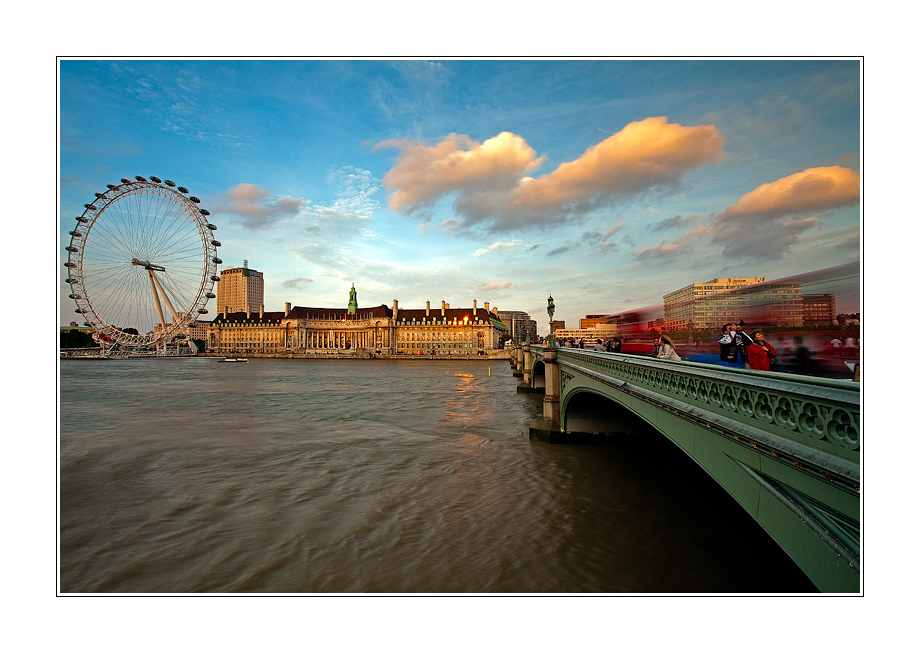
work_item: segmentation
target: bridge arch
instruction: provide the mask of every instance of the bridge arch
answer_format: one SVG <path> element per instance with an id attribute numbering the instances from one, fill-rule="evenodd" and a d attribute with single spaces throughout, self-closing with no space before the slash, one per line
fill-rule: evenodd
<path id="1" fill-rule="evenodd" d="M 532 363 L 530 383 L 532 389 L 538 389 L 545 388 L 546 384 L 545 377 L 545 365 L 543 361 L 534 356 Z"/>
<path id="2" fill-rule="evenodd" d="M 561 400 L 561 419 L 567 427 L 566 431 L 572 433 L 614 435 L 624 434 L 629 435 L 637 435 L 650 430 L 659 431 L 656 426 L 617 400 L 595 390 L 580 388 L 568 394 Z"/>
<path id="3" fill-rule="evenodd" d="M 861 461 L 860 386 L 856 383 L 769 372 L 729 369 L 706 364 L 664 361 L 638 355 L 610 354 L 561 348 L 548 353 L 547 366 L 559 367 L 544 377 L 560 381 L 556 389 L 547 389 L 544 417 L 548 420 L 547 406 L 552 393 L 559 409 L 555 423 L 561 434 L 598 428 L 607 432 L 620 421 L 628 428 L 637 420 L 659 432 L 678 447 L 735 499 L 775 540 L 823 592 L 858 592 L 860 588 L 860 505 Z M 544 356 L 545 348 L 532 346 L 532 371 Z"/>

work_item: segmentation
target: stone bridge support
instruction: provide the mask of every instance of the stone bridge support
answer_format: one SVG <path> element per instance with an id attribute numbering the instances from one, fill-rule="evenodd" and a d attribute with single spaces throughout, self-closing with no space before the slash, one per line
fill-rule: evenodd
<path id="1" fill-rule="evenodd" d="M 531 351 L 530 345 L 524 344 L 521 349 L 522 353 L 522 382 L 517 386 L 517 391 L 525 393 L 538 392 L 542 392 L 543 388 L 533 388 L 534 381 L 533 378 L 533 368 L 535 356 Z"/>
<path id="2" fill-rule="evenodd" d="M 513 376 L 518 377 L 523 377 L 523 345 L 518 345 L 513 350 L 511 361 L 512 366 L 514 369 Z"/>
<path id="3" fill-rule="evenodd" d="M 543 402 L 543 418 L 528 430 L 530 437 L 549 442 L 559 442 L 566 439 L 561 429 L 560 422 L 560 370 L 556 348 L 543 348 L 541 357 L 544 366 L 545 392 Z"/>

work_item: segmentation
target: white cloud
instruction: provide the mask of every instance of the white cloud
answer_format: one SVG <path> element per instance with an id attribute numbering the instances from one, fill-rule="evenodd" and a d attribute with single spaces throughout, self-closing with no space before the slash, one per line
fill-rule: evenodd
<path id="1" fill-rule="evenodd" d="M 515 241 L 503 242 L 496 242 L 485 248 L 476 249 L 473 256 L 480 257 L 506 251 L 518 249 L 522 245 L 522 241 L 514 240 Z"/>

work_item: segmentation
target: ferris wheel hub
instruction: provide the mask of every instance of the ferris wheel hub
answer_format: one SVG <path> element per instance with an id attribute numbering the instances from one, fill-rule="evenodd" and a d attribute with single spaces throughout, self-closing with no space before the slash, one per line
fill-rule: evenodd
<path id="1" fill-rule="evenodd" d="M 165 271 L 165 267 L 159 266 L 146 261 L 143 261 L 136 258 L 132 258 L 132 264 L 144 267 L 145 269 L 150 270 Z"/>

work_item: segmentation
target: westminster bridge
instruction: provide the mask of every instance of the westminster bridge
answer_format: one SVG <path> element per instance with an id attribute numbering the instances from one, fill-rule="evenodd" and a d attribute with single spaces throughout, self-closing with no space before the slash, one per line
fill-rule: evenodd
<path id="1" fill-rule="evenodd" d="M 682 450 L 724 488 L 763 527 L 823 593 L 860 593 L 860 383 L 779 373 L 745 370 L 692 362 L 661 360 L 645 356 L 526 345 L 514 348 L 510 362 L 522 380 L 518 390 L 544 392 L 544 418 L 530 430 L 532 437 L 551 442 L 578 442 L 587 438 L 629 437 L 654 428 Z"/>

